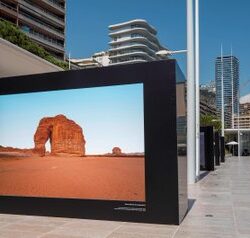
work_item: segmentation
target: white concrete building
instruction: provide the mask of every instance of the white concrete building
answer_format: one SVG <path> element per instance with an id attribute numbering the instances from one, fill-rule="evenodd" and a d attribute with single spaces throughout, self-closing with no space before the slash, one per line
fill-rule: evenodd
<path id="1" fill-rule="evenodd" d="M 237 116 L 234 117 L 234 128 L 236 128 L 237 130 L 238 127 L 242 129 L 243 127 L 243 129 L 248 128 L 250 128 L 250 114 L 245 114 L 247 115 L 240 115 L 239 117 Z"/>
<path id="2" fill-rule="evenodd" d="M 234 119 L 234 128 L 238 128 L 238 124 L 239 124 L 239 128 L 244 128 L 250 129 L 250 94 L 249 94 L 240 98 L 240 113 L 239 118 L 237 114 Z"/>
<path id="3" fill-rule="evenodd" d="M 109 52 L 105 51 L 101 51 L 103 52 L 98 52 L 93 55 L 92 58 L 96 61 L 102 66 L 108 66 L 110 62 L 109 57 Z"/>
<path id="4" fill-rule="evenodd" d="M 104 51 L 100 52 L 95 53 L 93 56 L 92 56 L 88 58 L 81 58 L 75 59 L 77 58 L 72 58 L 71 57 L 70 62 L 82 68 L 88 68 L 99 67 L 108 66 L 109 64 L 109 53 Z"/>
<path id="5" fill-rule="evenodd" d="M 110 47 L 109 54 L 110 63 L 111 65 L 132 63 L 143 62 L 164 59 L 160 56 L 157 56 L 155 53 L 166 48 L 161 45 L 156 37 L 157 33 L 156 29 L 147 23 L 147 21 L 140 19 L 133 20 L 109 26 L 109 35 L 111 39 L 109 43 Z"/>
<path id="6" fill-rule="evenodd" d="M 91 57 L 87 58 L 74 58 L 70 59 L 70 62 L 75 65 L 79 66 L 81 68 L 86 68 L 101 67 L 101 66 L 96 60 Z"/>

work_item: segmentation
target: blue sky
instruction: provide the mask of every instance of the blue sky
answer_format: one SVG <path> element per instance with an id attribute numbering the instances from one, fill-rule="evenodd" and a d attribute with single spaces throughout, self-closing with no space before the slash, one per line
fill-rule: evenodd
<path id="1" fill-rule="evenodd" d="M 67 37 L 66 44 L 67 52 L 71 51 L 71 57 L 87 57 L 96 52 L 108 49 L 108 25 L 136 18 L 140 18 L 145 19 L 158 30 L 158 38 L 162 44 L 174 50 L 186 48 L 186 0 L 128 0 L 124 1 L 110 0 L 97 0 L 93 1 L 83 0 L 67 0 Z M 247 88 L 243 86 L 246 81 L 250 79 L 250 48 L 249 44 L 250 40 L 250 0 L 200 0 L 200 17 L 201 73 L 201 83 L 209 82 L 214 79 L 214 63 L 216 56 L 220 55 L 220 46 L 223 42 L 225 54 L 230 54 L 230 49 L 232 44 L 234 55 L 240 59 L 240 82 L 242 83 L 241 94 L 250 93 L 250 83 Z M 176 56 L 182 69 L 185 73 L 185 54 Z"/>
<path id="2" fill-rule="evenodd" d="M 135 84 L 123 86 L 114 86 L 95 88 L 58 91 L 0 96 L 0 109 L 1 113 L 0 122 L 0 145 L 22 148 L 34 148 L 33 137 L 39 122 L 43 117 L 54 116 L 60 114 L 64 114 L 68 118 L 73 120 L 82 127 L 86 142 L 86 153 L 91 154 L 106 153 L 111 152 L 114 146 L 119 146 L 125 152 L 144 152 L 144 127 L 143 104 L 143 84 Z"/>

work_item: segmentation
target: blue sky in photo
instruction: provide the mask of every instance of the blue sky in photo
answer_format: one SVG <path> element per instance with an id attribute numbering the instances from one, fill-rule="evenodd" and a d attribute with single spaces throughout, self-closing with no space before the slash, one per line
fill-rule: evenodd
<path id="1" fill-rule="evenodd" d="M 98 154 L 111 152 L 114 146 L 119 146 L 125 152 L 144 152 L 144 126 L 143 103 L 143 84 L 133 84 L 132 85 L 114 86 L 80 89 L 31 93 L 0 96 L 0 109 L 1 113 L 0 122 L 0 145 L 22 148 L 34 148 L 33 137 L 40 120 L 44 117 L 55 116 L 59 114 L 63 114 L 69 119 L 73 120 L 82 127 L 86 142 L 86 154 Z"/>
<path id="2" fill-rule="evenodd" d="M 161 43 L 173 50 L 186 49 L 186 0 L 128 0 L 124 1 L 110 0 L 97 0 L 93 1 L 87 0 L 67 0 L 67 36 L 66 43 L 67 53 L 71 52 L 71 57 L 89 57 L 94 53 L 99 51 L 108 50 L 108 25 L 117 23 L 137 18 L 141 18 L 146 20 L 158 30 L 158 37 Z M 242 95 L 250 93 L 250 84 L 244 88 L 244 83 L 250 80 L 250 49 L 249 45 L 250 39 L 250 0 L 200 0 L 200 43 L 201 65 L 201 83 L 205 83 L 215 79 L 214 66 L 215 58 L 220 55 L 221 42 L 223 45 L 225 54 L 230 54 L 232 44 L 233 49 L 233 53 L 240 61 L 240 82 L 242 83 L 241 92 Z M 185 55 L 175 55 L 184 73 L 186 70 L 186 59 Z"/>

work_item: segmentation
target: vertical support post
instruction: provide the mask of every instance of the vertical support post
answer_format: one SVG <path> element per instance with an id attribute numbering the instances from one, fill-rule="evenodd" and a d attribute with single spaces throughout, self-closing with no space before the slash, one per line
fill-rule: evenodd
<path id="1" fill-rule="evenodd" d="M 196 112 L 195 110 L 196 118 L 196 177 L 200 177 L 200 62 L 199 35 L 199 0 L 195 0 L 195 100 L 196 106 L 195 104 Z"/>
<path id="2" fill-rule="evenodd" d="M 195 167 L 196 163 L 195 157 L 196 153 L 195 144 L 196 140 L 195 139 L 195 90 L 194 67 L 194 26 L 193 17 L 194 19 L 193 10 L 193 0 L 187 0 L 187 151 L 188 183 L 191 184 L 195 184 Z"/>
<path id="3" fill-rule="evenodd" d="M 215 163 L 218 167 L 220 164 L 220 139 L 219 132 L 216 131 L 214 136 L 215 144 Z"/>
<path id="4" fill-rule="evenodd" d="M 225 140 L 223 136 L 221 136 L 220 141 L 221 155 L 221 161 L 222 163 L 225 162 Z"/>
<path id="5" fill-rule="evenodd" d="M 19 12 L 20 8 L 19 10 L 20 6 L 20 4 L 18 1 L 17 3 L 16 9 L 17 13 L 16 11 L 17 15 L 16 22 L 16 26 L 19 27 Z"/>
<path id="6" fill-rule="evenodd" d="M 238 85 L 238 91 L 237 89 L 238 93 L 237 91 L 238 96 L 237 94 L 238 100 L 237 110 L 238 120 L 238 158 L 240 158 L 241 154 L 241 144 L 240 131 L 240 127 L 239 123 L 240 119 L 240 89 Z"/>
<path id="7" fill-rule="evenodd" d="M 224 69 L 223 54 L 223 49 L 221 44 L 221 123 L 222 137 L 224 137 Z"/>
<path id="8" fill-rule="evenodd" d="M 234 100 L 235 102 L 234 97 L 234 81 L 233 66 L 233 60 L 232 49 L 232 45 L 231 48 L 231 58 L 230 62 L 231 66 L 231 88 L 232 92 L 231 94 L 232 100 L 231 104 L 232 102 L 232 108 L 231 106 L 232 112 L 232 127 L 234 130 Z"/>
<path id="9" fill-rule="evenodd" d="M 70 56 L 71 58 L 70 53 L 69 51 L 68 63 L 69 61 L 68 67 L 69 71 L 71 68 L 71 60 Z"/>
<path id="10" fill-rule="evenodd" d="M 241 148 L 240 135 L 240 131 L 238 127 L 238 158 L 240 158 L 241 154 Z"/>
<path id="11" fill-rule="evenodd" d="M 221 111 L 221 115 L 222 131 L 221 140 L 220 146 L 221 144 L 221 162 L 225 162 L 225 153 L 224 136 L 224 68 L 223 53 L 223 49 L 221 44 L 221 106 L 222 106 Z"/>

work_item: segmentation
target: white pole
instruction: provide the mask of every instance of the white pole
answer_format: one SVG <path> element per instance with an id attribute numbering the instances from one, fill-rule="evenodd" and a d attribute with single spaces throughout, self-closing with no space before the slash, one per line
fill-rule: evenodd
<path id="1" fill-rule="evenodd" d="M 241 152 L 241 144 L 240 137 L 240 133 L 239 124 L 238 126 L 238 158 L 240 158 L 241 154 L 240 156 Z M 239 120 L 239 119 L 238 118 L 238 120 Z"/>
<path id="2" fill-rule="evenodd" d="M 187 53 L 187 50 L 176 50 L 174 51 L 169 51 L 171 55 L 172 54 L 183 53 Z"/>
<path id="3" fill-rule="evenodd" d="M 232 94 L 231 92 L 232 102 L 232 108 L 231 106 L 232 110 L 232 118 L 231 116 L 232 120 L 232 127 L 234 130 L 234 84 L 233 75 L 234 77 L 233 72 L 233 67 L 232 52 L 232 45 L 231 47 L 231 86 Z"/>
<path id="4" fill-rule="evenodd" d="M 222 137 L 224 137 L 224 71 L 223 73 L 224 69 L 223 54 L 223 48 L 221 44 L 221 120 Z"/>
<path id="5" fill-rule="evenodd" d="M 70 55 L 70 51 L 69 54 L 69 60 L 68 58 L 69 64 L 69 71 L 71 67 Z"/>
<path id="6" fill-rule="evenodd" d="M 196 140 L 195 135 L 195 90 L 194 67 L 194 38 L 193 5 L 193 0 L 187 0 L 187 154 L 188 180 L 188 184 L 195 184 L 195 157 L 196 153 L 195 144 Z"/>
<path id="7" fill-rule="evenodd" d="M 238 96 L 237 94 L 238 98 L 237 112 L 238 116 L 238 158 L 240 158 L 241 154 L 241 144 L 240 131 L 240 127 L 239 123 L 240 117 L 240 89 L 238 85 Z"/>
<path id="8" fill-rule="evenodd" d="M 196 104 L 196 130 L 196 177 L 199 177 L 200 173 L 200 63 L 199 40 L 199 0 L 195 0 L 195 90 L 196 96 L 195 94 Z"/>

